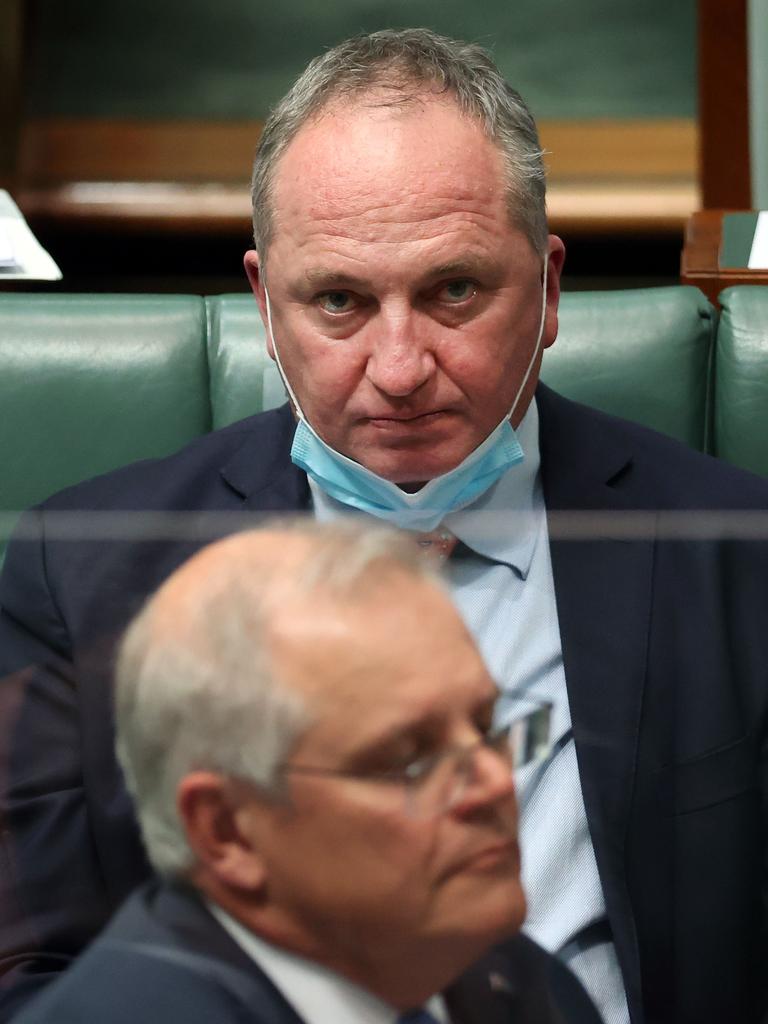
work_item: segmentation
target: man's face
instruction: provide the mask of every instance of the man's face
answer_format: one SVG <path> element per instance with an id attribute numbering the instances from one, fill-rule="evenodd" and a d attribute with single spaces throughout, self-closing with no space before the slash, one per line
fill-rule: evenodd
<path id="1" fill-rule="evenodd" d="M 521 230 L 509 223 L 502 157 L 477 124 L 462 116 L 451 99 L 429 97 L 397 108 L 377 106 L 375 96 L 352 107 L 332 106 L 300 131 L 277 165 L 274 193 L 274 236 L 268 252 L 267 277 L 275 338 L 285 372 L 309 422 L 328 444 L 385 478 L 403 484 L 422 482 L 455 467 L 508 414 L 534 351 L 542 305 L 542 263 Z M 551 344 L 556 334 L 562 243 L 551 236 L 543 346 Z M 264 284 L 255 253 L 249 253 L 245 262 L 266 323 Z M 512 421 L 517 425 L 529 403 L 539 370 L 535 365 Z"/>
<path id="2" fill-rule="evenodd" d="M 443 944 L 484 948 L 519 928 L 526 908 L 519 880 L 516 803 L 509 768 L 497 754 L 484 748 L 475 755 L 469 786 L 455 807 L 409 807 L 404 785 L 399 782 L 287 772 L 287 802 L 271 805 L 256 800 L 240 821 L 265 864 L 268 898 L 302 953 L 343 968 L 384 962 L 407 949 L 428 947 L 437 953 Z M 315 719 L 289 757 L 290 764 L 367 774 L 401 769 L 413 759 L 476 743 L 489 726 L 496 691 L 475 646 L 447 598 L 430 585 L 398 575 L 373 598 L 343 605 L 291 607 L 274 625 L 271 651 L 278 676 L 304 696 Z"/>

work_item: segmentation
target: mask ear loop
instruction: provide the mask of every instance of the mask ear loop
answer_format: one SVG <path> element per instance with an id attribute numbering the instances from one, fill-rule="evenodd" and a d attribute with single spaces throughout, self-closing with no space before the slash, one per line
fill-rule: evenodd
<path id="1" fill-rule="evenodd" d="M 537 337 L 533 352 L 530 360 L 509 412 L 505 419 L 510 420 L 513 416 L 521 396 L 528 382 L 530 375 L 540 351 L 545 322 L 546 312 L 547 287 L 548 265 L 548 258 L 545 258 L 543 268 L 541 309 L 540 320 Z"/>
<path id="2" fill-rule="evenodd" d="M 291 403 L 300 419 L 309 425 L 286 375 L 281 362 L 278 346 L 274 334 L 272 318 L 271 305 L 268 291 L 265 284 L 265 295 L 268 327 L 269 333 L 272 343 L 276 363 L 281 379 L 290 399 Z"/>

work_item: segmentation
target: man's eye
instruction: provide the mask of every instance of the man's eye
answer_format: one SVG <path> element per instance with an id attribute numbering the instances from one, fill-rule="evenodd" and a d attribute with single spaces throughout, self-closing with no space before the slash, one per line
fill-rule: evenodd
<path id="1" fill-rule="evenodd" d="M 318 301 L 321 308 L 326 312 L 333 314 L 337 314 L 350 311 L 354 305 L 352 297 L 348 291 L 328 291 L 319 296 Z"/>
<path id="2" fill-rule="evenodd" d="M 460 279 L 447 283 L 441 287 L 438 293 L 439 298 L 444 302 L 457 304 L 466 301 L 474 296 L 476 292 L 476 287 L 473 281 L 465 279 Z"/>

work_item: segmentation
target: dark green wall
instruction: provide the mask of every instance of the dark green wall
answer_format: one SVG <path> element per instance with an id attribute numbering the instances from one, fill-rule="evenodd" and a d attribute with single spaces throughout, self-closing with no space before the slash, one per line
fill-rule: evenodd
<path id="1" fill-rule="evenodd" d="M 491 48 L 511 83 L 521 91 L 540 118 L 694 116 L 695 99 L 695 0 L 412 0 L 145 0 L 36 0 L 27 112 L 40 115 L 236 118 L 261 118 L 311 56 L 357 30 L 425 24 L 451 35 L 476 40 Z"/>

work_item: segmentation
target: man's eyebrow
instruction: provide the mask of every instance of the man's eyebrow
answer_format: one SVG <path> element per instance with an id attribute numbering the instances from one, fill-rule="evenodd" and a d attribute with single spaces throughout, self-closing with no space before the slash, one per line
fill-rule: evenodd
<path id="1" fill-rule="evenodd" d="M 331 267 L 320 267 L 308 268 L 302 275 L 302 281 L 314 289 L 365 290 L 372 288 L 371 279 L 336 270 Z M 425 269 L 421 276 L 422 281 L 432 281 L 447 277 L 468 276 L 490 272 L 496 263 L 482 255 L 467 254 Z"/>
<path id="2" fill-rule="evenodd" d="M 433 278 L 475 274 L 484 270 L 490 265 L 489 261 L 479 257 L 466 256 L 439 265 L 428 271 L 427 276 Z"/>
<path id="3" fill-rule="evenodd" d="M 366 279 L 342 272 L 336 271 L 331 268 L 318 267 L 306 270 L 303 276 L 304 281 L 313 288 L 353 289 L 367 287 L 369 283 Z"/>
<path id="4" fill-rule="evenodd" d="M 393 721 L 374 735 L 365 738 L 364 744 L 349 753 L 353 759 L 376 754 L 402 741 L 430 733 L 438 729 L 444 719 L 444 714 L 427 710 L 423 714 L 410 718 Z M 467 717 L 482 717 L 487 715 L 489 720 L 492 718 L 497 702 L 502 695 L 502 690 L 494 683 L 491 690 L 466 708 Z"/>

